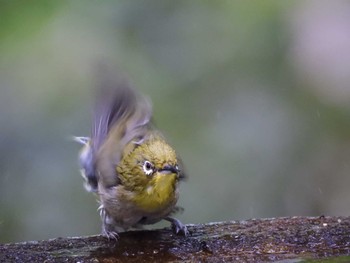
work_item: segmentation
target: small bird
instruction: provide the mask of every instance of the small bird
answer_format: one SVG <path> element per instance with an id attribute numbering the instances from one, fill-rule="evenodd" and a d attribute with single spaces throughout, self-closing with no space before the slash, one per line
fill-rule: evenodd
<path id="1" fill-rule="evenodd" d="M 97 89 L 98 93 L 94 113 L 92 132 L 91 137 L 75 137 L 75 140 L 83 145 L 79 155 L 80 168 L 85 181 L 85 188 L 89 191 L 95 193 L 98 197 L 100 205 L 99 209 L 102 221 L 102 234 L 110 239 L 118 239 L 118 232 L 132 228 L 139 228 L 145 224 L 153 224 L 163 219 L 171 222 L 173 231 L 177 234 L 187 235 L 188 231 L 185 225 L 171 215 L 181 209 L 176 204 L 179 196 L 178 189 L 178 182 L 185 178 L 181 161 L 175 151 L 166 141 L 162 134 L 157 130 L 152 122 L 152 107 L 150 101 L 145 97 L 136 92 L 134 88 L 122 77 L 111 72 L 109 68 L 101 67 L 97 77 L 99 81 Z"/>

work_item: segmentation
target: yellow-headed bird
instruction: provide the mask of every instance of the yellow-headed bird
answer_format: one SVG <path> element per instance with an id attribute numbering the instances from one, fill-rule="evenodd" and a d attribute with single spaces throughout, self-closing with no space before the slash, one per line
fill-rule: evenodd
<path id="1" fill-rule="evenodd" d="M 119 231 L 146 224 L 152 224 L 164 219 L 170 221 L 175 233 L 188 234 L 187 228 L 178 220 L 169 216 L 179 210 L 176 205 L 178 198 L 178 182 L 185 177 L 180 160 L 174 150 L 166 141 L 160 132 L 156 130 L 151 120 L 152 116 L 152 108 L 150 102 L 134 90 L 127 81 L 118 75 L 112 74 L 108 68 L 101 67 L 98 76 L 98 90 L 91 138 L 85 137 L 78 137 L 74 139 L 84 145 L 79 157 L 82 174 L 85 179 L 86 190 L 97 194 L 100 204 L 99 208 L 102 221 L 102 233 L 109 238 L 117 239 Z"/>

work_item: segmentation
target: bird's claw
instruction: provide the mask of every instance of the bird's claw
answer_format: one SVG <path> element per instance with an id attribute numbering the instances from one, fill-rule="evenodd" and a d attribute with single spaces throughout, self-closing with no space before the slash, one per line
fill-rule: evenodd
<path id="1" fill-rule="evenodd" d="M 187 236 L 189 235 L 189 232 L 186 226 L 179 220 L 175 218 L 170 217 L 166 217 L 168 218 L 164 218 L 168 221 L 171 222 L 172 229 L 175 234 L 180 234 L 186 237 Z"/>
<path id="2" fill-rule="evenodd" d="M 102 234 L 104 236 L 108 238 L 108 240 L 113 240 L 118 241 L 119 237 L 118 233 L 114 231 L 108 231 L 104 230 Z"/>

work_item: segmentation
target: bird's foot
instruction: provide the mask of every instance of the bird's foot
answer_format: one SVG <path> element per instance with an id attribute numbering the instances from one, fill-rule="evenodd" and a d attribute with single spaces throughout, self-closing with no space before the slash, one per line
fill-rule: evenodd
<path id="1" fill-rule="evenodd" d="M 113 240 L 117 241 L 119 237 L 118 233 L 117 233 L 115 228 L 112 223 L 113 223 L 113 221 L 108 215 L 106 211 L 103 206 L 104 205 L 100 205 L 100 206 L 98 209 L 100 213 L 101 218 L 103 223 L 102 224 L 102 235 L 108 238 L 108 240 Z"/>
<path id="2" fill-rule="evenodd" d="M 172 229 L 175 234 L 180 234 L 186 237 L 187 235 L 188 237 L 189 232 L 186 226 L 179 220 L 175 218 L 169 217 L 167 217 L 164 219 L 170 222 L 171 222 Z"/>
<path id="3" fill-rule="evenodd" d="M 118 241 L 119 237 L 118 233 L 114 231 L 108 231 L 104 229 L 102 231 L 102 235 L 109 239 L 110 240 Z"/>

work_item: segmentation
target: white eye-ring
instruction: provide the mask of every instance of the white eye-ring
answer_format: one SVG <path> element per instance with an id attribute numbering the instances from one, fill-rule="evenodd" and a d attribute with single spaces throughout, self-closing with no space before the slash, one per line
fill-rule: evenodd
<path id="1" fill-rule="evenodd" d="M 144 171 L 146 175 L 150 175 L 153 174 L 154 170 L 154 167 L 152 163 L 148 161 L 145 161 L 143 165 L 143 171 Z"/>

